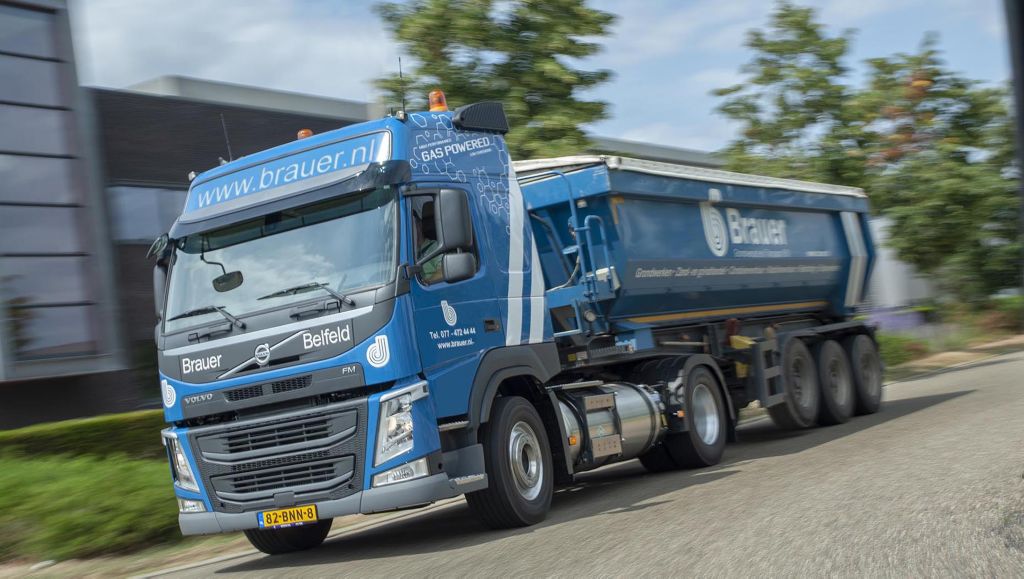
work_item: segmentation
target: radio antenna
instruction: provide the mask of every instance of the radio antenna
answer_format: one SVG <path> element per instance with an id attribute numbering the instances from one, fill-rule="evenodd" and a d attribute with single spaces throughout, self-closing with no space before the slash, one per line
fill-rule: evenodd
<path id="1" fill-rule="evenodd" d="M 224 115 L 220 112 L 220 119 L 228 153 L 229 161 L 233 161 L 233 155 L 228 132 Z"/>
<path id="2" fill-rule="evenodd" d="M 400 80 L 401 96 L 402 103 L 401 104 L 403 113 L 406 109 L 406 87 L 404 83 L 404 79 L 402 69 L 401 57 L 399 54 L 398 59 L 398 67 Z"/>

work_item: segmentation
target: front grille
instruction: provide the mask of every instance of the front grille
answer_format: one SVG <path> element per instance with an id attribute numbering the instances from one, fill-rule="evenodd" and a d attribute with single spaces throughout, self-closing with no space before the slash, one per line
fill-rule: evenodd
<path id="1" fill-rule="evenodd" d="M 316 460 L 326 458 L 330 456 L 328 452 L 324 451 L 315 452 L 270 459 L 250 461 L 240 465 L 232 465 L 231 472 L 244 472 L 256 469 L 261 469 L 277 467 Z"/>
<path id="2" fill-rule="evenodd" d="M 306 375 L 298 377 L 285 379 L 267 383 L 247 386 L 226 391 L 224 394 L 226 399 L 230 402 L 236 402 L 268 395 L 284 393 L 309 387 L 312 383 L 312 375 Z"/>
<path id="3" fill-rule="evenodd" d="M 230 390 L 225 392 L 225 397 L 232 402 L 258 397 L 263 395 L 263 390 L 262 385 L 256 385 Z"/>
<path id="4" fill-rule="evenodd" d="M 226 451 L 233 454 L 276 447 L 291 444 L 316 441 L 328 437 L 330 432 L 327 420 L 318 420 L 312 422 L 284 425 L 274 428 L 252 432 L 246 432 L 226 437 L 225 442 Z"/>
<path id="5" fill-rule="evenodd" d="M 316 411 L 296 412 L 276 418 L 264 418 L 193 429 L 189 434 L 198 464 L 200 476 L 210 493 L 216 510 L 224 512 L 244 512 L 276 505 L 275 494 L 292 493 L 297 501 L 304 501 L 342 498 L 359 491 L 361 487 L 366 438 L 365 429 L 366 411 L 365 398 L 326 406 Z"/>
<path id="6" fill-rule="evenodd" d="M 301 377 L 283 380 L 271 383 L 271 389 L 273 394 L 276 394 L 300 389 L 308 387 L 311 383 L 312 379 L 310 375 Z"/>
<path id="7" fill-rule="evenodd" d="M 333 481 L 344 482 L 351 478 L 354 457 L 348 456 L 340 460 L 331 460 L 314 463 L 301 464 L 287 467 L 248 473 L 227 475 L 212 478 L 214 489 L 219 493 L 246 494 L 256 494 L 305 487 Z"/>

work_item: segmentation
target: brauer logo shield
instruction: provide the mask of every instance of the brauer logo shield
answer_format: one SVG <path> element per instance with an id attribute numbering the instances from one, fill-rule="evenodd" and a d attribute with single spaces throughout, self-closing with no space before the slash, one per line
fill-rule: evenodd
<path id="1" fill-rule="evenodd" d="M 707 244 L 712 254 L 718 257 L 723 257 L 728 253 L 729 245 L 729 239 L 726 224 L 720 212 L 716 209 L 708 202 L 700 203 L 701 219 Z"/>
<path id="2" fill-rule="evenodd" d="M 444 319 L 448 326 L 455 326 L 457 322 L 457 312 L 446 300 L 442 300 L 440 303 L 443 314 Z"/>
<path id="3" fill-rule="evenodd" d="M 366 355 L 367 360 L 370 365 L 376 368 L 382 368 L 389 362 L 390 356 L 387 336 L 383 335 L 379 335 L 374 338 L 374 343 L 367 348 Z"/>

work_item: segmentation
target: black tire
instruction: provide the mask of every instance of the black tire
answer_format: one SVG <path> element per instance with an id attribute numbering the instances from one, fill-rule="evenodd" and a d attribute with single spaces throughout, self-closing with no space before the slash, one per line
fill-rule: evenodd
<path id="1" fill-rule="evenodd" d="M 844 347 L 849 356 L 855 392 L 855 413 L 859 415 L 872 414 L 878 411 L 881 405 L 882 391 L 882 365 L 877 348 L 874 342 L 869 336 L 861 334 L 847 338 L 844 342 Z"/>
<path id="2" fill-rule="evenodd" d="M 495 402 L 490 419 L 483 428 L 481 440 L 484 450 L 485 466 L 488 477 L 488 488 L 467 494 L 466 498 L 471 509 L 486 526 L 496 529 L 528 526 L 542 521 L 549 511 L 553 490 L 554 471 L 548 439 L 541 419 L 536 409 L 522 397 L 499 397 Z M 519 462 L 513 466 L 513 453 Z"/>
<path id="3" fill-rule="evenodd" d="M 330 531 L 333 519 L 325 519 L 312 524 L 280 529 L 252 529 L 244 531 L 245 536 L 253 546 L 262 552 L 271 555 L 276 555 L 306 550 L 320 545 Z"/>
<path id="4" fill-rule="evenodd" d="M 782 356 L 782 375 L 785 391 L 785 402 L 769 407 L 768 412 L 775 424 L 784 429 L 795 430 L 812 426 L 817 418 L 820 394 L 816 367 L 814 360 L 804 342 L 792 337 L 785 344 Z"/>
<path id="5" fill-rule="evenodd" d="M 676 464 L 683 468 L 701 468 L 715 465 L 720 462 L 725 449 L 728 425 L 725 405 L 717 378 L 707 366 L 694 366 L 686 379 L 686 385 L 684 406 L 688 432 L 667 436 L 663 443 Z"/>
<path id="6" fill-rule="evenodd" d="M 639 457 L 641 464 L 650 472 L 661 472 L 682 468 L 699 468 L 718 464 L 724 452 L 728 425 L 725 405 L 717 379 L 706 366 L 694 366 L 685 380 L 686 388 L 682 407 L 686 408 L 687 432 L 667 434 L 663 441 Z M 664 382 L 669 384 L 681 380 L 686 358 L 676 357 L 649 362 L 641 366 L 636 376 L 641 383 Z M 713 420 L 708 420 L 709 412 L 695 412 L 694 392 L 700 392 L 701 401 L 713 407 Z M 708 422 L 713 422 L 713 432 L 709 436 L 705 428 Z M 700 429 L 696 422 L 700 416 L 704 417 Z"/>
<path id="7" fill-rule="evenodd" d="M 663 442 L 659 444 L 638 457 L 642 465 L 650 472 L 658 473 L 679 469 L 680 467 L 668 452 Z"/>
<path id="8" fill-rule="evenodd" d="M 845 423 L 853 415 L 856 399 L 852 373 L 848 357 L 842 346 L 834 340 L 826 340 L 818 345 L 815 352 L 821 393 L 821 399 L 818 418 L 819 425 L 831 425 Z"/>

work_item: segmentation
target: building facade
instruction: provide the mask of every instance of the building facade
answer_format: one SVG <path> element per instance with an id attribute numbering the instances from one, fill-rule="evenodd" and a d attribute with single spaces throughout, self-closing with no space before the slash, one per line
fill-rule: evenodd
<path id="1" fill-rule="evenodd" d="M 119 377 L 128 366 L 118 324 L 108 323 L 117 317 L 118 294 L 114 282 L 112 247 L 107 228 L 105 198 L 97 152 L 95 119 L 89 93 L 78 86 L 67 11 L 64 2 L 53 0 L 20 0 L 16 2 L 0 1 L 0 384 L 4 389 L 4 403 L 0 405 L 0 425 L 21 423 L 30 415 L 68 416 L 110 408 L 123 408 Z"/>

